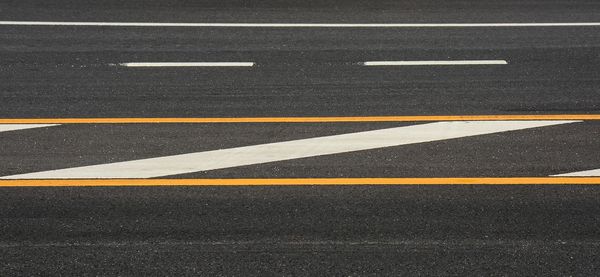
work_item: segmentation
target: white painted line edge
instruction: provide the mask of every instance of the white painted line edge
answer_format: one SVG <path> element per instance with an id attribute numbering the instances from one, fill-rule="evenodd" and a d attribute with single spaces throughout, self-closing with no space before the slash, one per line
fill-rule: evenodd
<path id="1" fill-rule="evenodd" d="M 575 22 L 519 23 L 183 23 L 161 22 L 73 22 L 51 21 L 0 21 L 0 25 L 15 26 L 102 26 L 125 27 L 231 27 L 254 28 L 453 28 L 476 27 L 573 27 L 600 26 L 600 22 Z"/>
<path id="2" fill-rule="evenodd" d="M 19 130 L 29 129 L 38 128 L 48 127 L 57 126 L 61 124 L 0 124 L 0 132 L 14 131 Z"/>
<path id="3" fill-rule="evenodd" d="M 126 63 L 119 63 L 118 66 L 129 67 L 252 67 L 256 64 L 253 62 L 128 62 Z"/>
<path id="4" fill-rule="evenodd" d="M 509 63 L 505 60 L 458 60 L 438 61 L 432 60 L 430 61 L 367 61 L 362 64 L 365 66 L 439 66 L 462 65 L 506 65 Z"/>
<path id="5" fill-rule="evenodd" d="M 590 170 L 575 172 L 568 173 L 553 175 L 550 176 L 552 177 L 600 177 L 600 169 L 592 169 L 594 170 Z"/>

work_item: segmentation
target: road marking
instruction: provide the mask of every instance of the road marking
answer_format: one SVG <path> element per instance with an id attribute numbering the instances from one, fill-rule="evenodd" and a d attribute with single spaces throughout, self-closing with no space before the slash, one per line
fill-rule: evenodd
<path id="1" fill-rule="evenodd" d="M 171 123 L 325 123 L 348 122 L 422 122 L 445 121 L 507 121 L 538 120 L 600 120 L 600 114 L 563 114 L 537 115 L 450 115 L 428 116 L 370 116 L 348 117 L 247 117 L 225 118 L 22 118 L 10 119 L 8 118 L 0 119 L 0 124 L 148 124 Z"/>
<path id="2" fill-rule="evenodd" d="M 0 21 L 0 25 L 15 26 L 92 26 L 115 27 L 225 27 L 248 28 L 460 28 L 483 27 L 585 27 L 600 26 L 600 22 L 569 22 L 525 23 L 184 23 L 162 22 L 75 22 L 53 21 Z"/>
<path id="3" fill-rule="evenodd" d="M 551 176 L 562 177 L 594 177 L 592 176 L 600 177 L 600 169 L 595 169 L 591 170 L 581 171 L 568 173 L 553 175 Z"/>
<path id="4" fill-rule="evenodd" d="M 118 66 L 129 67 L 252 67 L 256 64 L 253 62 L 129 62 L 127 63 L 119 63 Z"/>
<path id="5" fill-rule="evenodd" d="M 12 131 L 19 130 L 37 128 L 49 127 L 53 126 L 57 126 L 59 124 L 0 124 L 0 132 Z"/>
<path id="6" fill-rule="evenodd" d="M 508 64 L 506 60 L 457 60 L 435 61 L 431 60 L 429 61 L 368 61 L 363 63 L 364 66 L 440 66 L 463 65 L 506 65 Z"/>
<path id="7" fill-rule="evenodd" d="M 506 185 L 600 185 L 600 177 L 476 177 L 472 178 L 466 177 L 449 177 L 447 178 L 293 178 L 271 179 L 104 179 L 96 179 L 58 180 L 54 179 L 42 180 L 0 180 L 0 187 L 94 187 L 98 186 L 109 187 L 136 186 L 196 186 L 200 187 L 207 186 L 355 186 L 366 185 L 370 186 L 393 185 Z"/>
<path id="8" fill-rule="evenodd" d="M 511 131 L 579 122 L 580 121 L 465 121 L 461 122 L 440 122 L 337 135 L 233 148 L 153 158 L 113 163 L 54 170 L 0 177 L 0 179 L 79 179 L 150 178 L 250 165 L 310 157 L 343 153 L 434 141 Z"/>

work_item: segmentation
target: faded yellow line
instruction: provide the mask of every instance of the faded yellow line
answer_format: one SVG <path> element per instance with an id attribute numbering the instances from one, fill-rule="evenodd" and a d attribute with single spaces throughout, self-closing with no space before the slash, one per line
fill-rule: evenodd
<path id="1" fill-rule="evenodd" d="M 58 180 L 54 179 L 48 180 L 0 180 L 0 187 L 90 187 L 103 186 L 110 187 L 133 186 L 303 186 L 307 185 L 330 186 L 386 185 L 600 185 L 600 177 L 474 177 L 453 177 L 449 178 L 286 178 L 264 179 L 78 179 Z"/>
<path id="2" fill-rule="evenodd" d="M 430 121 L 486 121 L 509 120 L 600 120 L 600 114 L 551 114 L 547 115 L 444 115 L 404 116 L 364 116 L 342 117 L 243 117 L 211 118 L 30 118 L 0 119 L 0 124 L 130 124 L 153 123 L 316 123 L 339 122 L 407 122 Z"/>

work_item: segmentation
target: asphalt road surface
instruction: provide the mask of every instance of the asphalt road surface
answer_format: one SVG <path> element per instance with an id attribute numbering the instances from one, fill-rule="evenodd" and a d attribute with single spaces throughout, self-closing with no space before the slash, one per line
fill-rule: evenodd
<path id="1" fill-rule="evenodd" d="M 256 0 L 184 1 L 0 0 L 0 276 L 431 276 L 594 276 L 600 274 L 600 75 L 600 2 L 579 0 L 463 1 Z"/>

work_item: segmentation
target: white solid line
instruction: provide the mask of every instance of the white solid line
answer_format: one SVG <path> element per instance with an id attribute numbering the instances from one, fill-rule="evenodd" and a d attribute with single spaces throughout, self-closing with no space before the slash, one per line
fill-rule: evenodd
<path id="1" fill-rule="evenodd" d="M 581 121 L 463 121 L 461 122 L 440 122 L 337 135 L 233 148 L 202 152 L 137 160 L 72 168 L 0 177 L 0 179 L 66 179 L 91 178 L 95 179 L 114 178 L 149 178 L 257 164 L 326 155 L 427 142 L 451 139 L 554 125 L 572 123 Z M 404 157 L 406 161 L 411 157 Z"/>
<path id="2" fill-rule="evenodd" d="M 28 129 L 37 128 L 56 126 L 60 124 L 0 124 L 0 132 L 14 131 Z"/>
<path id="3" fill-rule="evenodd" d="M 575 27 L 600 26 L 600 22 L 566 22 L 544 23 L 183 23 L 161 22 L 73 22 L 51 21 L 0 21 L 0 25 L 17 26 L 109 26 L 116 27 L 231 27 L 254 28 L 454 28 L 477 27 Z"/>
<path id="4" fill-rule="evenodd" d="M 119 63 L 118 66 L 131 67 L 252 67 L 256 64 L 253 62 L 129 62 L 127 63 Z"/>
<path id="5" fill-rule="evenodd" d="M 456 60 L 438 61 L 434 61 L 429 61 L 368 61 L 363 63 L 364 66 L 422 66 L 426 65 L 437 66 L 462 65 L 505 65 L 509 63 L 505 60 Z"/>
<path id="6" fill-rule="evenodd" d="M 568 173 L 553 175 L 551 176 L 558 177 L 600 177 L 600 169 L 595 169 L 593 170 L 582 171 L 576 172 Z"/>

